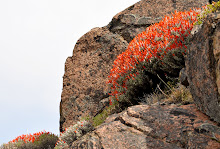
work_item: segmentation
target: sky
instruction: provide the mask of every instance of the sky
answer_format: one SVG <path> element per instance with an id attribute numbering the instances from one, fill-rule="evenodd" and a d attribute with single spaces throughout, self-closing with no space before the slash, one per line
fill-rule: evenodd
<path id="1" fill-rule="evenodd" d="M 62 85 L 62 78 L 64 74 L 64 66 L 66 58 L 72 55 L 74 45 L 81 36 L 95 27 L 101 27 L 107 25 L 111 20 L 114 15 L 139 1 L 139 0 L 62 0 L 0 0 L 0 144 L 8 142 L 18 136 L 25 134 L 33 133 L 45 130 L 59 135 L 59 104 L 61 99 Z"/>

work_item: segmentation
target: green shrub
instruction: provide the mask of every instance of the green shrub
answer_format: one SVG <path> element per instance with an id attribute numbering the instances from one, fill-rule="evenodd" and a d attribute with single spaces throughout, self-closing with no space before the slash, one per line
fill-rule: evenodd
<path id="1" fill-rule="evenodd" d="M 66 146 L 71 146 L 73 142 L 74 141 L 86 134 L 88 132 L 93 130 L 94 128 L 90 122 L 86 121 L 78 121 L 77 124 L 71 126 L 65 129 L 65 131 L 61 133 L 61 134 L 59 138 L 59 140 L 56 144 L 56 148 L 62 148 Z"/>
<path id="2" fill-rule="evenodd" d="M 95 127 L 102 124 L 103 122 L 104 124 L 104 122 L 108 116 L 114 113 L 117 113 L 122 111 L 122 108 L 120 107 L 118 102 L 116 101 L 111 105 L 110 105 L 107 107 L 100 113 L 94 117 L 92 119 L 92 123 L 94 127 Z"/>
<path id="3" fill-rule="evenodd" d="M 194 25 L 198 25 L 202 24 L 204 20 L 207 16 L 209 14 L 215 12 L 220 9 L 220 1 L 216 2 L 211 2 L 213 3 L 206 6 L 204 6 L 204 10 L 198 15 L 198 21 L 194 23 Z"/>
<path id="4" fill-rule="evenodd" d="M 58 136 L 57 136 L 53 134 L 42 134 L 39 138 L 39 140 L 35 141 L 33 144 L 37 146 L 37 148 L 41 148 L 43 149 L 43 148 L 47 149 L 50 148 L 54 148 L 56 143 L 58 140 Z"/>
<path id="5" fill-rule="evenodd" d="M 0 148 L 1 149 L 47 149 L 54 148 L 55 145 L 59 137 L 53 134 L 48 132 L 43 131 L 38 133 L 23 135 L 19 136 L 14 139 L 6 144 L 3 144 Z"/>
<path id="6" fill-rule="evenodd" d="M 14 144 L 13 146 L 13 143 L 9 143 L 7 144 L 2 144 L 0 147 L 0 149 L 9 149 L 13 148 Z"/>

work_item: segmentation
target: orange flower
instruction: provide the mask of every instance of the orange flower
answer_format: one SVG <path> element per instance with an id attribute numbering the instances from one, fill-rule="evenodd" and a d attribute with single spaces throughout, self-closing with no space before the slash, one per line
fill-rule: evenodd
<path id="1" fill-rule="evenodd" d="M 49 134 L 51 133 L 44 131 L 40 131 L 42 132 L 35 133 L 34 132 L 32 136 L 32 134 L 28 134 L 24 135 L 24 134 L 20 136 L 17 137 L 11 141 L 9 142 L 19 142 L 17 141 L 22 140 L 24 143 L 31 142 L 33 143 L 36 139 L 37 141 L 41 135 L 45 133 L 45 134 Z"/>
<path id="2" fill-rule="evenodd" d="M 198 9 L 196 10 L 192 10 L 183 12 L 179 12 L 175 11 L 171 16 L 165 16 L 164 19 L 159 22 L 154 24 L 149 27 L 143 32 L 137 35 L 129 44 L 126 50 L 120 54 L 114 62 L 113 67 L 110 72 L 107 83 L 112 84 L 110 95 L 114 96 L 116 100 L 118 100 L 118 96 L 124 93 L 125 91 L 118 92 L 120 87 L 127 89 L 126 82 L 129 79 L 135 79 L 133 73 L 130 72 L 138 68 L 136 67 L 141 64 L 141 65 L 145 62 L 150 62 L 152 58 L 156 58 L 162 60 L 169 50 L 170 51 L 179 48 L 188 48 L 183 44 L 185 38 L 188 37 L 193 26 L 193 23 L 197 20 L 196 16 L 198 15 L 199 11 Z M 118 82 L 120 78 L 124 78 L 121 83 Z M 141 68 L 146 69 L 145 65 Z M 109 103 L 112 104 L 111 98 Z M 138 76 L 138 71 L 136 73 Z"/>

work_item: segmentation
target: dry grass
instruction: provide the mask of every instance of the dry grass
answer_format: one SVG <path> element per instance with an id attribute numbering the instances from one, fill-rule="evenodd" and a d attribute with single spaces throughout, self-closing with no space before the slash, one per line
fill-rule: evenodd
<path id="1" fill-rule="evenodd" d="M 171 103 L 178 104 L 186 104 L 193 103 L 193 99 L 191 94 L 189 90 L 189 89 L 182 85 L 178 83 L 175 87 L 168 87 L 170 88 L 166 91 L 161 90 L 159 86 L 158 85 L 157 91 L 151 94 L 145 94 L 144 97 L 139 99 L 141 102 L 142 103 L 150 105 L 154 104 L 158 102 L 163 102 L 171 104 Z"/>
<path id="2" fill-rule="evenodd" d="M 187 88 L 184 86 L 180 84 L 178 84 L 177 87 L 173 88 L 171 92 L 168 96 L 164 101 L 166 102 L 178 104 L 178 103 L 182 104 L 186 104 L 193 103 L 193 99 L 191 94 L 189 90 L 189 88 Z"/>

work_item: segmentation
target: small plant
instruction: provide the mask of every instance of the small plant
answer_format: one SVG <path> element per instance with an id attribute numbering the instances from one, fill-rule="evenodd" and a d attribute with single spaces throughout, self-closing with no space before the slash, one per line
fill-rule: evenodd
<path id="1" fill-rule="evenodd" d="M 50 133 L 46 134 L 48 133 L 45 133 L 41 135 L 40 136 L 36 142 L 35 140 L 33 144 L 34 144 L 39 148 L 54 148 L 56 143 L 58 140 L 58 136 L 55 135 Z"/>
<path id="2" fill-rule="evenodd" d="M 113 105 L 110 105 L 103 110 L 103 111 L 94 117 L 92 119 L 92 123 L 94 127 L 95 127 L 103 123 L 108 116 L 112 114 L 117 112 L 121 112 L 122 110 L 120 107 L 118 102 L 116 101 L 111 104 Z"/>
<path id="3" fill-rule="evenodd" d="M 10 149 L 14 147 L 14 144 L 10 142 L 6 144 L 2 144 L 0 147 L 0 149 Z"/>
<path id="4" fill-rule="evenodd" d="M 159 102 L 163 102 L 171 104 L 172 103 L 177 104 L 181 104 L 183 105 L 193 103 L 193 99 L 191 94 L 188 88 L 187 88 L 179 83 L 174 86 L 170 86 L 164 90 L 161 90 L 159 86 L 158 87 L 156 90 L 160 90 L 159 91 L 149 94 L 145 94 L 143 98 L 141 98 L 142 103 L 150 105 Z"/>
<path id="5" fill-rule="evenodd" d="M 166 101 L 170 103 L 176 103 L 185 105 L 186 104 L 193 103 L 193 99 L 191 94 L 189 90 L 189 89 L 184 86 L 180 84 L 176 85 L 178 86 L 172 88 L 171 92 L 165 100 Z"/>
<path id="6" fill-rule="evenodd" d="M 96 115 L 95 116 L 91 116 L 87 115 L 88 116 L 80 117 L 81 122 L 82 121 L 86 121 L 89 122 L 94 126 L 92 127 L 96 127 L 104 122 L 107 117 L 112 114 L 117 113 L 122 111 L 123 109 L 122 110 L 119 104 L 119 102 L 115 101 L 113 101 L 113 103 L 111 105 L 107 106 L 101 111 Z"/>
<path id="7" fill-rule="evenodd" d="M 165 98 L 162 100 L 169 103 L 171 103 L 186 104 L 193 103 L 193 99 L 191 94 L 188 88 L 187 89 L 184 85 L 180 84 L 178 79 L 175 79 L 166 83 L 167 82 L 164 82 L 158 75 L 158 77 L 161 81 L 161 82 L 165 84 L 166 88 L 165 87 L 164 91 L 160 89 L 159 85 L 158 84 L 158 88 L 162 94 L 163 94 Z"/>
<path id="8" fill-rule="evenodd" d="M 113 104 L 107 107 L 100 113 L 94 117 L 88 116 L 82 117 L 80 122 L 79 120 L 77 123 L 77 124 L 71 126 L 65 129 L 65 131 L 61 133 L 59 139 L 56 144 L 55 149 L 66 149 L 70 148 L 73 142 L 84 135 L 90 131 L 94 130 L 94 126 L 95 127 L 103 123 L 108 116 L 113 113 L 117 112 L 122 111 L 119 106 L 118 103 L 119 102 L 114 102 Z"/>
<path id="9" fill-rule="evenodd" d="M 69 145 L 64 141 L 60 139 L 59 139 L 56 144 L 54 149 L 68 149 L 69 147 Z"/>
<path id="10" fill-rule="evenodd" d="M 207 16 L 209 14 L 215 12 L 220 9 L 220 1 L 216 2 L 213 1 L 212 4 L 207 5 L 203 7 L 204 10 L 199 14 L 198 15 L 198 19 L 194 24 L 194 25 L 198 25 L 202 24 L 204 20 Z"/>
<path id="11" fill-rule="evenodd" d="M 28 134 L 19 136 L 14 139 L 6 144 L 3 144 L 1 147 L 1 149 L 13 149 L 11 148 L 18 149 L 33 149 L 52 148 L 54 147 L 56 142 L 57 142 L 58 138 L 57 136 L 49 132 L 43 131 L 40 132 L 32 134 Z"/>
<path id="12" fill-rule="evenodd" d="M 65 148 L 67 146 L 71 146 L 73 142 L 84 135 L 88 132 L 93 130 L 94 129 L 92 125 L 92 124 L 87 121 L 78 121 L 77 124 L 71 126 L 65 129 L 65 131 L 60 134 L 59 140 L 56 144 L 56 148 Z"/>

